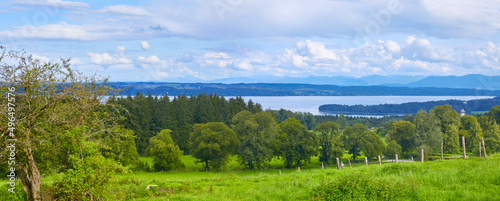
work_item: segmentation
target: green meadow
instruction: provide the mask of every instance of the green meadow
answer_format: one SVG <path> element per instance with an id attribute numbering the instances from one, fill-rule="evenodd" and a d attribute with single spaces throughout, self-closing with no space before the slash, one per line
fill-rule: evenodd
<path id="1" fill-rule="evenodd" d="M 297 169 L 283 169 L 280 161 L 275 161 L 269 169 L 260 171 L 252 170 L 244 170 L 234 159 L 223 170 L 206 172 L 201 170 L 202 166 L 194 163 L 194 158 L 188 155 L 181 157 L 186 166 L 186 171 L 158 172 L 134 172 L 115 174 L 107 188 L 107 195 L 106 200 L 384 200 L 388 199 L 395 200 L 500 200 L 500 153 L 486 159 L 474 157 L 465 159 L 439 160 L 422 163 L 416 162 L 384 163 L 380 165 L 373 163 L 368 166 L 361 164 L 350 166 L 346 164 L 343 169 L 337 171 L 336 166 L 327 166 L 323 170 L 316 157 L 308 166 L 301 167 L 300 173 Z M 42 191 L 50 190 L 51 181 L 57 180 L 57 176 L 43 178 Z M 17 200 L 17 198 L 2 196 L 0 200 Z M 158 185 L 147 190 L 147 185 Z M 148 158 L 141 158 L 141 161 L 152 161 Z M 19 188 L 18 197 L 23 194 Z M 349 156 L 345 154 L 344 159 Z"/>

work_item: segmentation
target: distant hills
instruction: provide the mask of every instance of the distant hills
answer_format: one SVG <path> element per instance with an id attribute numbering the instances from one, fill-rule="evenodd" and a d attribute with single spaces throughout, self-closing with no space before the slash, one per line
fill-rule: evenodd
<path id="1" fill-rule="evenodd" d="M 449 88 L 481 89 L 492 90 L 500 90 L 500 76 L 489 76 L 477 74 L 468 74 L 470 75 L 458 76 L 428 76 L 430 77 L 420 76 L 390 75 L 388 76 L 374 75 L 362 77 L 334 76 L 320 76 L 298 77 L 257 76 L 249 77 L 245 77 L 227 78 L 211 80 L 202 80 L 195 78 L 177 78 L 162 80 L 166 82 L 199 83 L 221 83 L 225 84 L 246 83 L 277 83 L 300 84 L 334 85 L 341 86 L 380 86 L 403 87 L 426 87 Z"/>
<path id="2" fill-rule="evenodd" d="M 379 86 L 343 86 L 331 85 L 278 83 L 236 84 L 206 83 L 170 83 L 148 82 L 118 82 L 112 84 L 114 87 L 123 89 L 120 95 L 134 95 L 138 92 L 145 94 L 175 96 L 181 94 L 192 95 L 205 94 L 215 94 L 226 96 L 500 96 L 500 90 L 467 89 L 449 88 L 425 87 L 401 87 Z"/>

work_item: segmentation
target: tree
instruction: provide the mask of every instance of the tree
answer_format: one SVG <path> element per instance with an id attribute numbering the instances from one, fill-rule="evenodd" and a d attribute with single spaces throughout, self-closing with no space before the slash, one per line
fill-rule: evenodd
<path id="1" fill-rule="evenodd" d="M 431 155 L 439 151 L 442 140 L 442 135 L 439 124 L 439 120 L 431 113 L 427 113 L 425 110 L 421 110 L 416 114 L 412 124 L 415 124 L 416 131 L 415 136 L 415 141 L 416 151 L 418 154 L 420 149 L 424 149 L 426 155 Z"/>
<path id="2" fill-rule="evenodd" d="M 193 131 L 190 137 L 191 145 L 191 150 L 192 156 L 197 159 L 194 163 L 204 163 L 205 168 L 208 169 L 210 168 L 217 169 L 225 165 L 229 160 L 229 156 L 236 153 L 238 147 L 240 143 L 235 132 L 223 123 L 221 122 L 212 122 L 214 123 L 198 124 L 194 124 Z"/>
<path id="3" fill-rule="evenodd" d="M 394 140 L 398 144 L 402 147 L 402 152 L 404 153 L 408 153 L 412 151 L 415 147 L 415 142 L 414 140 L 416 132 L 416 128 L 414 124 L 408 121 L 400 120 L 402 121 L 397 121 L 392 124 L 391 128 L 386 136 L 386 141 L 389 142 Z"/>
<path id="4" fill-rule="evenodd" d="M 328 164 L 333 161 L 337 158 L 342 158 L 344 152 L 342 143 L 340 139 L 339 125 L 334 122 L 329 121 L 321 123 L 313 130 L 319 133 L 319 143 L 321 147 L 320 152 L 319 161 Z"/>
<path id="5" fill-rule="evenodd" d="M 454 110 L 453 109 L 451 105 L 446 104 L 441 106 L 435 106 L 432 110 L 428 111 L 438 119 L 440 128 L 442 133 L 445 133 L 449 125 L 453 124 L 458 127 L 460 123 L 460 115 Z"/>
<path id="6" fill-rule="evenodd" d="M 466 131 L 462 133 L 465 137 L 466 145 L 467 150 L 472 151 L 475 153 L 479 153 L 479 142 L 481 142 L 481 137 L 483 137 L 483 132 L 481 127 L 479 123 L 475 117 L 466 115 L 462 118 L 462 124 L 461 130 L 462 130 Z"/>
<path id="7" fill-rule="evenodd" d="M 368 131 L 368 128 L 362 124 L 356 123 L 351 127 L 347 127 L 343 130 L 342 141 L 349 154 L 353 154 L 352 155 L 353 160 L 356 160 L 356 157 L 361 155 L 361 151 L 363 147 L 366 142 L 364 139 L 364 133 Z"/>
<path id="8" fill-rule="evenodd" d="M 492 119 L 498 124 L 500 124 L 500 106 L 496 105 L 498 106 L 493 106 L 490 110 L 486 115 L 491 119 Z"/>
<path id="9" fill-rule="evenodd" d="M 277 155 L 284 159 L 284 162 L 287 168 L 293 167 L 291 165 L 300 166 L 303 162 L 306 163 L 310 162 L 312 156 L 316 155 L 319 146 L 317 136 L 311 132 L 307 131 L 307 130 L 297 119 L 289 118 L 278 125 L 278 136 L 276 142 L 276 151 Z"/>
<path id="10" fill-rule="evenodd" d="M 460 147 L 460 143 L 459 132 L 458 127 L 454 124 L 449 124 L 445 130 L 446 130 L 445 134 L 443 136 L 443 149 L 444 149 L 446 153 L 450 153 L 451 154 L 458 152 Z"/>
<path id="11" fill-rule="evenodd" d="M 345 118 L 344 114 L 340 114 L 340 115 L 337 120 L 337 122 L 339 125 L 341 130 L 345 129 L 348 125 L 347 119 Z"/>
<path id="12" fill-rule="evenodd" d="M 500 151 L 500 129 L 497 123 L 495 121 L 484 133 L 484 139 L 486 148 L 489 153 L 493 153 L 498 152 Z"/>
<path id="13" fill-rule="evenodd" d="M 177 145 L 175 145 L 170 135 L 172 131 L 168 129 L 163 129 L 165 130 L 160 131 L 157 135 L 149 139 L 149 145 L 146 150 L 149 156 L 153 157 L 153 166 L 156 171 L 166 171 L 179 169 L 183 169 L 186 167 L 181 160 L 182 152 Z"/>
<path id="14" fill-rule="evenodd" d="M 238 149 L 238 154 L 241 164 L 246 165 L 249 169 L 253 169 L 254 167 L 261 168 L 266 167 L 272 159 L 274 155 L 272 147 L 272 144 L 275 139 L 277 134 L 275 126 L 276 126 L 276 122 L 271 114 L 266 112 L 261 112 L 253 114 L 250 112 L 245 110 L 234 116 L 232 120 L 232 127 L 238 136 L 241 143 Z"/>
<path id="15" fill-rule="evenodd" d="M 109 134 L 104 136 L 103 135 L 101 151 L 104 157 L 111 158 L 125 166 L 132 165 L 132 166 L 136 165 L 139 161 L 139 155 L 137 151 L 136 146 L 134 139 L 134 133 L 132 130 L 126 129 L 121 126 L 117 125 L 107 133 Z"/>
<path id="16" fill-rule="evenodd" d="M 395 154 L 398 154 L 398 156 L 401 156 L 402 150 L 402 146 L 400 146 L 394 139 L 387 144 L 386 151 L 385 150 L 384 155 L 386 158 L 393 159 L 395 158 Z"/>
<path id="17" fill-rule="evenodd" d="M 59 168 L 59 163 L 50 161 L 55 160 L 57 156 L 64 156 L 60 152 L 63 142 L 54 140 L 64 132 L 77 127 L 83 127 L 81 134 L 85 137 L 66 141 L 77 146 L 77 153 L 70 153 L 77 155 L 82 162 L 85 158 L 82 147 L 87 141 L 94 140 L 108 129 L 107 123 L 114 122 L 107 113 L 103 112 L 105 108 L 101 103 L 111 90 L 106 78 L 93 76 L 89 77 L 71 69 L 69 60 L 63 60 L 59 63 L 45 63 L 25 54 L 13 51 L 7 52 L 4 47 L 0 47 L 0 84 L 0 94 L 7 96 L 7 92 L 14 99 L 15 113 L 7 111 L 7 107 L 1 107 L 0 111 L 2 118 L 2 122 L 7 122 L 8 112 L 12 113 L 8 116 L 15 118 L 15 130 L 11 138 L 16 139 L 16 168 L 19 173 L 28 200 L 41 200 L 40 189 L 41 180 L 40 171 L 48 171 Z M 8 124 L 1 123 L 0 128 L 1 133 L 7 133 Z M 7 156 L 4 141 L 0 143 L 2 150 L 1 157 Z M 0 102 L 3 106 L 8 104 L 8 98 L 1 98 Z M 71 164 L 76 164 L 70 160 Z"/>
<path id="18" fill-rule="evenodd" d="M 363 146 L 361 146 L 361 150 L 364 154 L 366 157 L 371 158 L 377 157 L 379 155 L 383 155 L 383 152 L 385 152 L 385 146 L 382 140 L 372 131 L 368 130 L 363 133 L 364 140 Z"/>

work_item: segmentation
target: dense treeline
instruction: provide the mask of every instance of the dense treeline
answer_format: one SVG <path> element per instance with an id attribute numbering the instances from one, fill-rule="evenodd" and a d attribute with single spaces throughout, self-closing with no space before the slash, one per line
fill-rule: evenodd
<path id="1" fill-rule="evenodd" d="M 372 158 L 382 155 L 392 158 L 395 153 L 405 156 L 418 155 L 420 149 L 424 149 L 427 156 L 439 152 L 442 142 L 446 153 L 457 153 L 460 146 L 459 137 L 465 136 L 467 149 L 473 153 L 479 152 L 478 144 L 484 136 L 488 153 L 500 151 L 500 128 L 496 122 L 500 119 L 500 106 L 492 107 L 491 111 L 481 116 L 460 116 L 450 105 L 436 106 L 427 111 L 421 110 L 414 115 L 383 117 L 385 118 L 365 118 L 344 116 L 343 114 L 334 116 L 315 116 L 309 113 L 293 112 L 283 109 L 275 111 L 269 110 L 263 111 L 260 105 L 251 101 L 246 102 L 240 96 L 227 100 L 222 96 L 201 94 L 188 97 L 184 95 L 177 96 L 170 100 L 168 96 L 159 97 L 150 95 L 146 96 L 139 93 L 134 97 L 119 98 L 111 97 L 108 102 L 119 105 L 124 109 L 112 111 L 127 116 L 118 123 L 135 132 L 135 140 L 138 152 L 142 155 L 147 155 L 154 158 L 154 170 L 165 170 L 182 169 L 184 165 L 179 160 L 181 154 L 190 154 L 207 169 L 217 169 L 224 166 L 229 160 L 229 156 L 237 154 L 240 163 L 250 169 L 268 167 L 270 161 L 276 158 L 282 159 L 286 167 L 300 166 L 310 161 L 312 156 L 319 155 L 320 161 L 328 164 L 333 162 L 336 157 L 342 157 L 345 151 L 352 155 L 353 160 L 362 155 Z M 387 145 L 380 139 L 385 136 Z"/>
<path id="2" fill-rule="evenodd" d="M 122 98 L 110 97 L 107 103 L 121 105 L 122 108 L 112 112 L 117 112 L 126 117 L 118 123 L 135 132 L 135 140 L 138 152 L 143 156 L 149 143 L 149 139 L 164 129 L 170 129 L 172 132 L 171 136 L 173 140 L 185 154 L 189 154 L 189 136 L 192 131 L 194 124 L 214 122 L 222 122 L 229 125 L 232 117 L 243 110 L 247 110 L 256 113 L 262 111 L 261 105 L 257 103 L 255 105 L 250 99 L 247 104 L 241 97 L 226 99 L 222 96 L 214 94 L 201 94 L 194 96 L 178 95 L 171 100 L 168 96 L 152 96 L 150 93 L 147 97 L 138 92 L 135 97 L 129 96 Z"/>
<path id="3" fill-rule="evenodd" d="M 399 104 L 395 104 L 363 105 L 353 105 L 351 106 L 347 105 L 333 104 L 322 105 L 318 108 L 320 112 L 332 113 L 341 114 L 339 113 L 348 114 L 377 114 L 381 115 L 394 114 L 414 114 L 421 110 L 430 111 L 433 107 L 447 104 L 452 106 L 455 111 L 460 112 L 463 108 L 467 114 L 471 114 L 472 111 L 487 111 L 492 107 L 496 105 L 500 105 L 500 97 L 496 97 L 492 99 L 480 99 L 467 101 L 457 100 L 430 101 L 424 102 L 412 102 Z"/>
<path id="4" fill-rule="evenodd" d="M 113 87 L 124 88 L 120 95 L 133 95 L 138 92 L 145 94 L 162 95 L 167 94 L 171 96 L 175 96 L 183 94 L 187 94 L 188 96 L 206 93 L 211 93 L 226 96 L 388 96 L 392 95 L 409 96 L 500 96 L 500 90 L 487 90 L 465 89 L 443 88 L 428 88 L 398 87 L 374 86 L 347 86 L 325 85 L 301 84 L 260 83 L 252 84 L 231 84 L 209 83 L 168 83 L 146 82 L 121 82 L 117 83 L 113 83 Z"/>

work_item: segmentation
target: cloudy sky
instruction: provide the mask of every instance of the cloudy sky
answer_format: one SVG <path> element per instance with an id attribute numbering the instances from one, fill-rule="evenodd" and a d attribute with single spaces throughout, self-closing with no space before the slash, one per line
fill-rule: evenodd
<path id="1" fill-rule="evenodd" d="M 304 77 L 316 75 L 327 76 L 408 75 L 460 75 L 471 74 L 500 75 L 500 1 L 486 0 L 482 1 L 472 0 L 378 0 L 194 0 L 144 1 L 110 0 L 104 1 L 18 0 L 0 2 L 0 44 L 10 49 L 24 50 L 42 61 L 57 61 L 61 58 L 71 58 L 74 67 L 83 72 L 110 76 L 113 81 L 149 81 L 190 80 L 206 80 L 233 77 L 270 76 Z"/>

